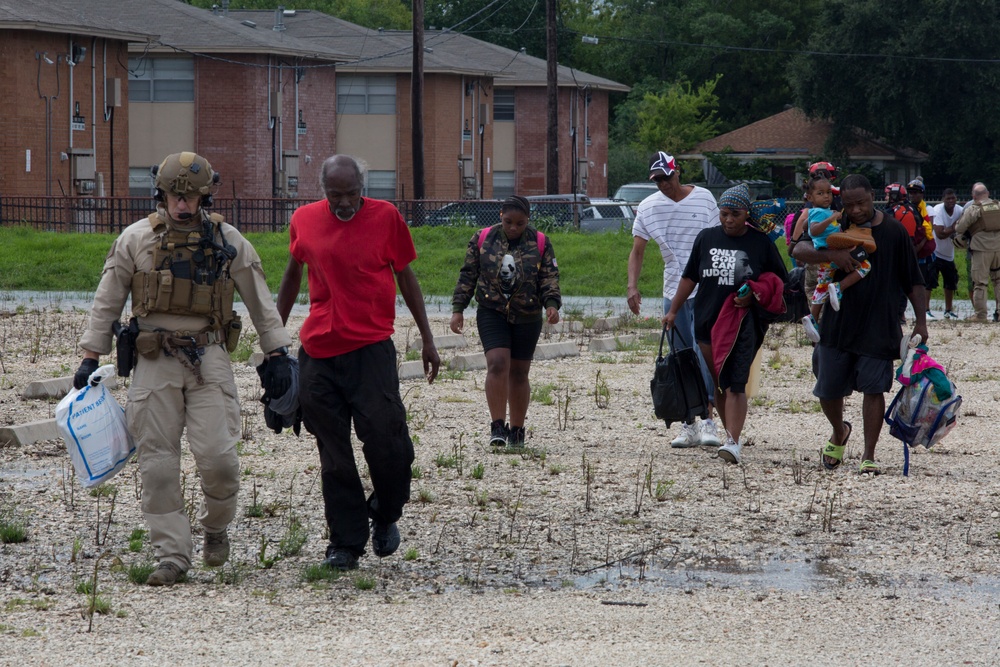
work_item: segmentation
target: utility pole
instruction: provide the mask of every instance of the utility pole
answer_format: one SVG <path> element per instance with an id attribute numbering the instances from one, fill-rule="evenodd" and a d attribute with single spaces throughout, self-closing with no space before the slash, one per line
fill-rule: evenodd
<path id="1" fill-rule="evenodd" d="M 558 88 L 557 55 L 556 12 L 557 0 L 546 0 L 547 72 L 547 96 L 548 100 L 546 168 L 546 194 L 555 194 L 559 193 L 558 130 Z"/>
<path id="2" fill-rule="evenodd" d="M 413 199 L 422 201 L 425 197 L 423 105 L 423 92 L 424 0 L 413 0 L 412 9 L 413 37 L 413 52 L 411 82 L 411 107 L 412 142 Z M 421 225 L 424 219 L 423 205 L 418 204 L 412 218 L 416 224 Z"/>

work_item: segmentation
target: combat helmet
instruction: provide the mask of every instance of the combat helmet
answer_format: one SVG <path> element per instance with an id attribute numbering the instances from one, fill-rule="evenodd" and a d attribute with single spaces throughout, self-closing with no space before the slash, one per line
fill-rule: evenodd
<path id="1" fill-rule="evenodd" d="M 192 194 L 201 194 L 201 206 L 210 207 L 212 203 L 212 187 L 220 182 L 219 174 L 213 170 L 207 159 L 195 153 L 187 151 L 168 155 L 159 166 L 153 167 L 151 171 L 155 179 L 155 200 L 162 201 L 167 191 L 183 197 Z"/>

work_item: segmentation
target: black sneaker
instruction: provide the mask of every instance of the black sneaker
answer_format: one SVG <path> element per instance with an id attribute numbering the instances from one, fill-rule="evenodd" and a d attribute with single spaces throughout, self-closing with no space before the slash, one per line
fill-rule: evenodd
<path id="1" fill-rule="evenodd" d="M 373 553 L 379 558 L 383 558 L 391 555 L 397 550 L 400 545 L 401 539 L 399 531 L 396 523 L 384 524 L 376 520 L 372 520 L 371 544 Z"/>
<path id="2" fill-rule="evenodd" d="M 329 545 L 326 552 L 326 557 L 322 564 L 332 569 L 347 570 L 352 570 L 358 568 L 358 557 L 347 549 L 339 547 L 333 545 Z"/>
<path id="3" fill-rule="evenodd" d="M 512 449 L 522 449 L 525 445 L 526 433 L 524 427 L 510 427 L 507 439 L 507 446 Z"/>
<path id="4" fill-rule="evenodd" d="M 506 423 L 502 420 L 496 420 L 491 423 L 491 435 L 489 443 L 491 447 L 502 447 L 507 446 L 509 429 Z"/>

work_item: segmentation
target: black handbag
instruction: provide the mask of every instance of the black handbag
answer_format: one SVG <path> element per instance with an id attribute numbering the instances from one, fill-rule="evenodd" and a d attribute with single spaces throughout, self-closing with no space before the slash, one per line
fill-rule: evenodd
<path id="1" fill-rule="evenodd" d="M 697 354 L 693 347 L 678 350 L 674 339 L 681 336 L 675 327 L 671 329 L 668 357 L 663 357 L 663 345 L 666 334 L 665 326 L 661 335 L 659 351 L 655 364 L 654 376 L 650 383 L 652 398 L 656 417 L 664 420 L 668 428 L 675 421 L 690 423 L 695 417 L 707 418 L 709 414 L 708 398 Z"/>

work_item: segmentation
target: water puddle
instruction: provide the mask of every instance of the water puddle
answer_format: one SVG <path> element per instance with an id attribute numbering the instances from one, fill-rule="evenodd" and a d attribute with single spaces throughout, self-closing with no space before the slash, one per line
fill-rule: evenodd
<path id="1" fill-rule="evenodd" d="M 652 560 L 644 566 L 632 563 L 603 567 L 576 577 L 572 582 L 580 589 L 632 590 L 647 592 L 670 590 L 694 591 L 714 588 L 723 589 L 735 588 L 764 593 L 773 591 L 800 592 L 858 589 L 877 589 L 886 597 L 894 596 L 896 590 L 910 594 L 916 591 L 943 597 L 963 597 L 995 601 L 1000 594 L 1000 578 L 983 576 L 952 578 L 942 575 L 887 575 L 853 570 L 826 560 L 803 556 L 783 556 L 748 563 L 729 559 L 714 559 L 691 566 L 675 565 L 673 560 Z"/>

